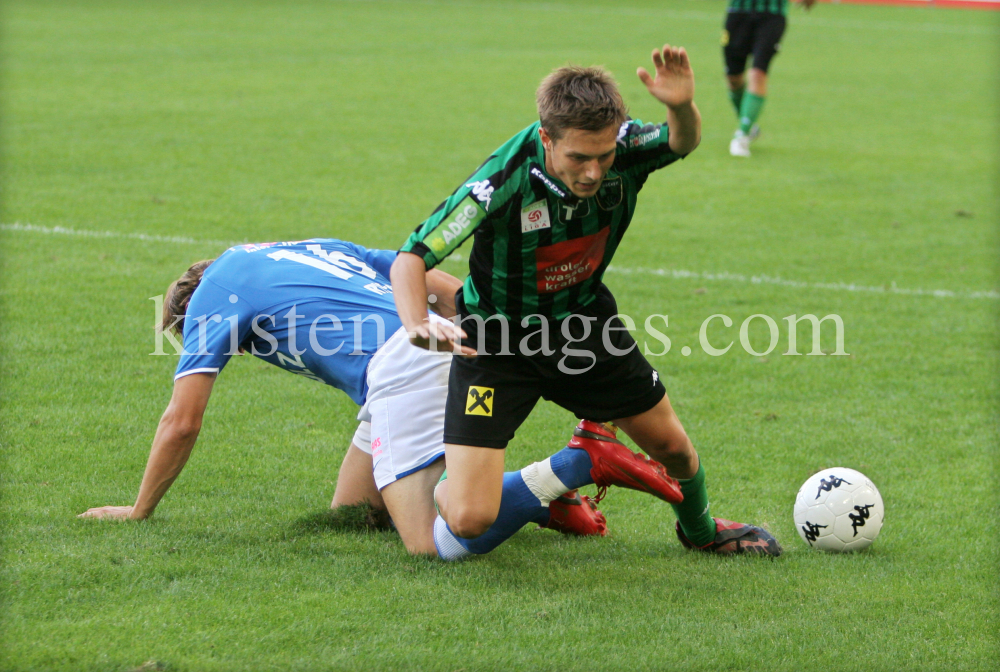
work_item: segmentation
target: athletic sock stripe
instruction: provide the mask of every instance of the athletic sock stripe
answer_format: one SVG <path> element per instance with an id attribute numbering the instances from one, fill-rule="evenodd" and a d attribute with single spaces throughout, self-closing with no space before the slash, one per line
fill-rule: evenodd
<path id="1" fill-rule="evenodd" d="M 434 541 L 439 557 L 448 561 L 453 561 L 463 559 L 474 554 L 464 548 L 455 536 L 448 528 L 446 523 L 440 515 L 435 519 L 433 531 Z"/>

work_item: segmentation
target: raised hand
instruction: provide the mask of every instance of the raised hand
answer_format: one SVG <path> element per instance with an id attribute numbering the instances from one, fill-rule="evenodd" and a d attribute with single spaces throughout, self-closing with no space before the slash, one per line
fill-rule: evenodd
<path id="1" fill-rule="evenodd" d="M 694 76 L 686 50 L 682 47 L 675 47 L 665 44 L 662 49 L 653 49 L 652 60 L 655 67 L 655 79 L 645 68 L 639 67 L 636 73 L 648 90 L 657 100 L 672 108 L 684 106 L 694 101 Z"/>

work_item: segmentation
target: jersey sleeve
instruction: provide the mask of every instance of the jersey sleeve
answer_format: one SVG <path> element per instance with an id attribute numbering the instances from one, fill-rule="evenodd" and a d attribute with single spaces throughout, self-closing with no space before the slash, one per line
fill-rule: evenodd
<path id="1" fill-rule="evenodd" d="M 409 252 L 422 257 L 428 270 L 442 261 L 470 237 L 483 222 L 492 217 L 502 216 L 508 203 L 519 191 L 523 171 L 518 170 L 524 165 L 526 158 L 535 152 L 532 133 L 535 126 L 531 126 L 512 138 L 495 152 L 414 231 L 401 248 L 399 252 Z"/>
<path id="2" fill-rule="evenodd" d="M 370 266 L 380 275 L 387 279 L 390 277 L 390 269 L 398 254 L 395 250 L 391 250 L 369 249 L 357 244 L 343 241 L 343 244 L 354 251 L 355 255 L 361 260 Z"/>
<path id="3" fill-rule="evenodd" d="M 616 158 L 614 166 L 618 171 L 634 177 L 643 178 L 650 173 L 685 157 L 672 151 L 669 145 L 669 130 L 666 124 L 643 124 L 642 120 L 630 120 L 623 124 L 618 134 Z"/>
<path id="4" fill-rule="evenodd" d="M 183 346 L 174 379 L 197 373 L 217 373 L 221 371 L 251 331 L 253 319 L 257 313 L 247 300 L 207 279 L 203 279 L 190 300 L 184 321 Z"/>

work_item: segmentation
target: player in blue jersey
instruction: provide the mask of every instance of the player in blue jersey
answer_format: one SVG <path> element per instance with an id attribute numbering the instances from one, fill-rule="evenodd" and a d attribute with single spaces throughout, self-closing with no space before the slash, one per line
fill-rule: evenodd
<path id="1" fill-rule="evenodd" d="M 387 274 L 397 252 L 374 250 L 331 238 L 292 242 L 242 245 L 227 250 L 218 260 L 195 263 L 168 291 L 162 327 L 182 332 L 184 346 L 174 379 L 174 392 L 157 431 L 137 498 L 132 506 L 96 507 L 80 517 L 131 519 L 148 518 L 185 465 L 195 444 L 215 379 L 232 356 L 248 352 L 282 368 L 343 390 L 361 407 L 357 431 L 340 470 L 332 507 L 366 503 L 388 511 L 408 550 L 453 559 L 490 551 L 528 522 L 575 534 L 604 534 L 604 518 L 589 499 L 574 492 L 586 483 L 627 486 L 661 496 L 675 486 L 661 466 L 622 447 L 604 426 L 579 429 L 570 446 L 542 462 L 505 475 L 502 512 L 491 532 L 473 541 L 443 549 L 435 546 L 433 530 L 437 517 L 432 492 L 444 469 L 443 420 L 452 353 L 412 349 L 395 309 Z M 462 282 L 442 271 L 429 271 L 426 277 L 438 314 L 451 318 L 455 311 L 452 298 Z"/>

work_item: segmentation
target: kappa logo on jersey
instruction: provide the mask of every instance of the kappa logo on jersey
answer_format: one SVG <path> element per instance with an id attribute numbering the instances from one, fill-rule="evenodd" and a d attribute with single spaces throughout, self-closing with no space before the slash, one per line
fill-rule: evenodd
<path id="1" fill-rule="evenodd" d="M 538 167 L 531 167 L 530 175 L 542 182 L 548 189 L 561 198 L 565 199 L 567 196 L 566 192 L 555 185 L 551 180 L 546 177 Z"/>
<path id="2" fill-rule="evenodd" d="M 490 183 L 488 179 L 477 182 L 468 183 L 464 186 L 467 188 L 471 188 L 473 194 L 478 201 L 485 204 L 485 209 L 488 213 L 491 201 L 491 197 L 494 191 L 494 187 Z"/>
<path id="3" fill-rule="evenodd" d="M 469 195 L 454 209 L 449 217 L 444 219 L 424 240 L 425 244 L 433 251 L 438 260 L 442 260 L 458 247 L 466 237 L 466 232 L 480 223 L 486 216 L 485 210 L 473 200 Z"/>
<path id="4" fill-rule="evenodd" d="M 544 199 L 531 204 L 521 210 L 521 232 L 525 233 L 551 227 L 551 222 L 547 203 Z"/>
<path id="5" fill-rule="evenodd" d="M 554 245 L 536 248 L 536 269 L 537 291 L 541 293 L 552 293 L 577 284 L 591 277 L 602 263 L 611 227 L 605 227 L 595 234 L 558 243 Z"/>
<path id="6" fill-rule="evenodd" d="M 494 389 L 486 387 L 470 386 L 468 391 L 468 395 L 466 407 L 466 414 L 492 417 L 493 413 Z"/>

